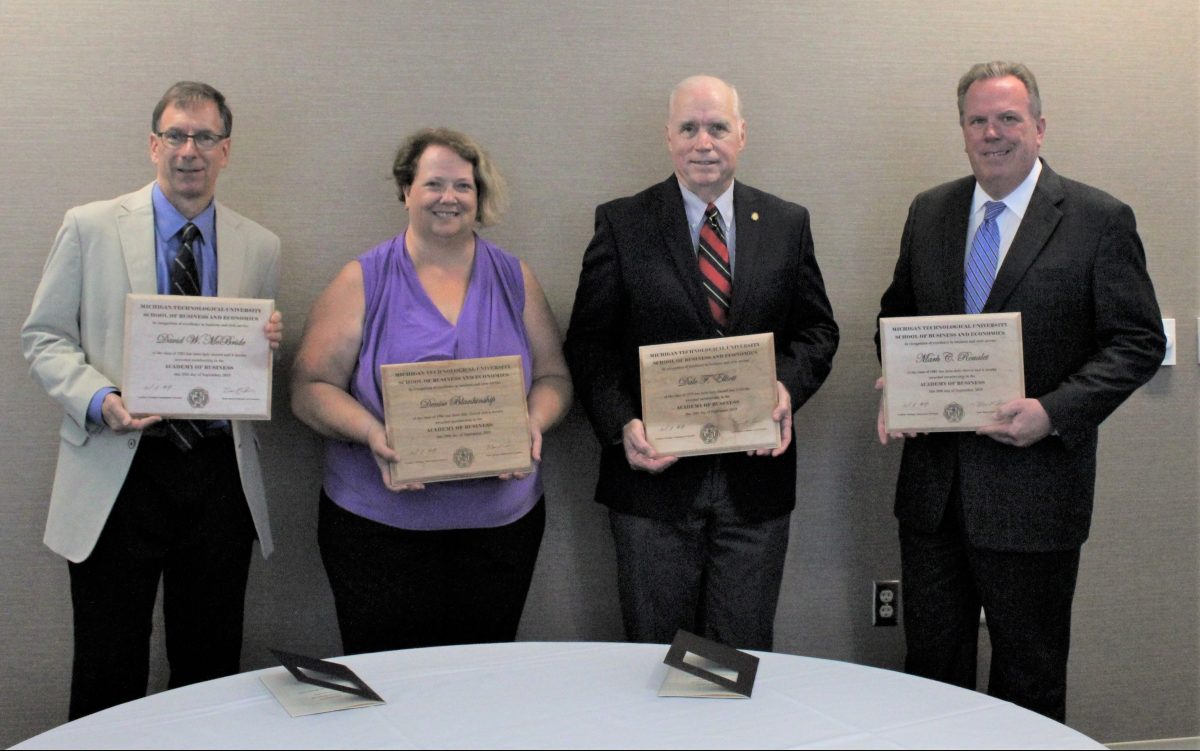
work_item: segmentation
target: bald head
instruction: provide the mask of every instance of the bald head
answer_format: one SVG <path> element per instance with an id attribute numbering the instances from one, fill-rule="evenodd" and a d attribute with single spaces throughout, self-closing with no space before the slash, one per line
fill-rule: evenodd
<path id="1" fill-rule="evenodd" d="M 727 190 L 733 182 L 738 156 L 745 144 L 746 130 L 736 90 L 721 79 L 709 76 L 692 76 L 680 82 L 671 93 L 666 129 L 668 148 L 674 163 L 676 176 L 682 185 L 703 200 L 712 202 Z"/>
<path id="2" fill-rule="evenodd" d="M 669 114 L 674 111 L 678 97 L 684 92 L 701 91 L 706 90 L 714 94 L 730 96 L 732 111 L 737 119 L 741 120 L 740 101 L 736 88 L 719 78 L 706 75 L 694 75 L 680 81 L 672 91 L 669 100 Z"/>

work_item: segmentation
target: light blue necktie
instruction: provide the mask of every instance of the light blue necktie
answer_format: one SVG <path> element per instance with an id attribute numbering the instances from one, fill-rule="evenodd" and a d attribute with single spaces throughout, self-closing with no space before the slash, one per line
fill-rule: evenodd
<path id="1" fill-rule="evenodd" d="M 972 242 L 965 266 L 964 301 L 966 314 L 976 314 L 981 312 L 985 304 L 995 277 L 998 264 L 1000 240 L 999 231 L 996 219 L 1006 207 L 1004 202 L 985 202 L 985 218 L 977 230 Z"/>

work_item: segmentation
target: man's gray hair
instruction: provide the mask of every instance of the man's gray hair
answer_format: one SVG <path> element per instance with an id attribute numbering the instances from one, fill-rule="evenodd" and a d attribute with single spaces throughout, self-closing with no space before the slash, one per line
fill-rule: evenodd
<path id="1" fill-rule="evenodd" d="M 703 75 L 694 75 L 686 78 L 681 81 L 675 86 L 670 95 L 668 105 L 668 113 L 672 112 L 674 109 L 676 97 L 681 90 L 703 79 L 709 79 L 718 81 L 729 89 L 732 95 L 734 115 L 740 120 L 742 117 L 740 106 L 740 97 L 735 86 L 715 76 Z"/>
<path id="2" fill-rule="evenodd" d="M 967 91 L 973 83 L 986 79 L 1014 76 L 1024 84 L 1029 95 L 1031 115 L 1036 119 L 1041 118 L 1042 108 L 1040 94 L 1035 76 L 1029 68 L 1022 63 L 1001 61 L 974 64 L 959 80 L 957 92 L 957 102 L 961 125 L 963 119 L 965 98 Z"/>

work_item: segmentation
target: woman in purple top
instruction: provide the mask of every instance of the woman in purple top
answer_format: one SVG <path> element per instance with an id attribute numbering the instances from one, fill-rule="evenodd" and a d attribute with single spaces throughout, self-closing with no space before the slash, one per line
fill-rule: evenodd
<path id="1" fill-rule="evenodd" d="M 483 151 L 468 137 L 446 129 L 422 130 L 408 138 L 396 154 L 393 172 L 410 221 L 406 231 L 347 264 L 318 299 L 309 316 L 293 371 L 292 406 L 295 415 L 327 439 L 319 521 L 319 546 L 334 596 L 344 650 L 347 654 L 445 644 L 514 640 L 544 528 L 544 502 L 538 467 L 543 433 L 559 421 L 571 403 L 572 391 L 557 326 L 537 279 L 523 262 L 476 235 L 475 228 L 498 219 L 504 185 Z M 533 471 L 490 478 L 423 484 L 394 484 L 387 464 L 400 458 L 386 443 L 379 370 L 383 364 L 496 356 L 520 355 L 525 370 Z"/>

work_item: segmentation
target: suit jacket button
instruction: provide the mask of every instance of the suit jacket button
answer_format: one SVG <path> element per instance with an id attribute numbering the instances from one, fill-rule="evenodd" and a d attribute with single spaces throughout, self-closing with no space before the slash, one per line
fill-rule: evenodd
<path id="1" fill-rule="evenodd" d="M 132 438 L 131 437 L 128 441 L 128 446 L 130 449 L 134 449 L 136 445 L 136 440 Z"/>

